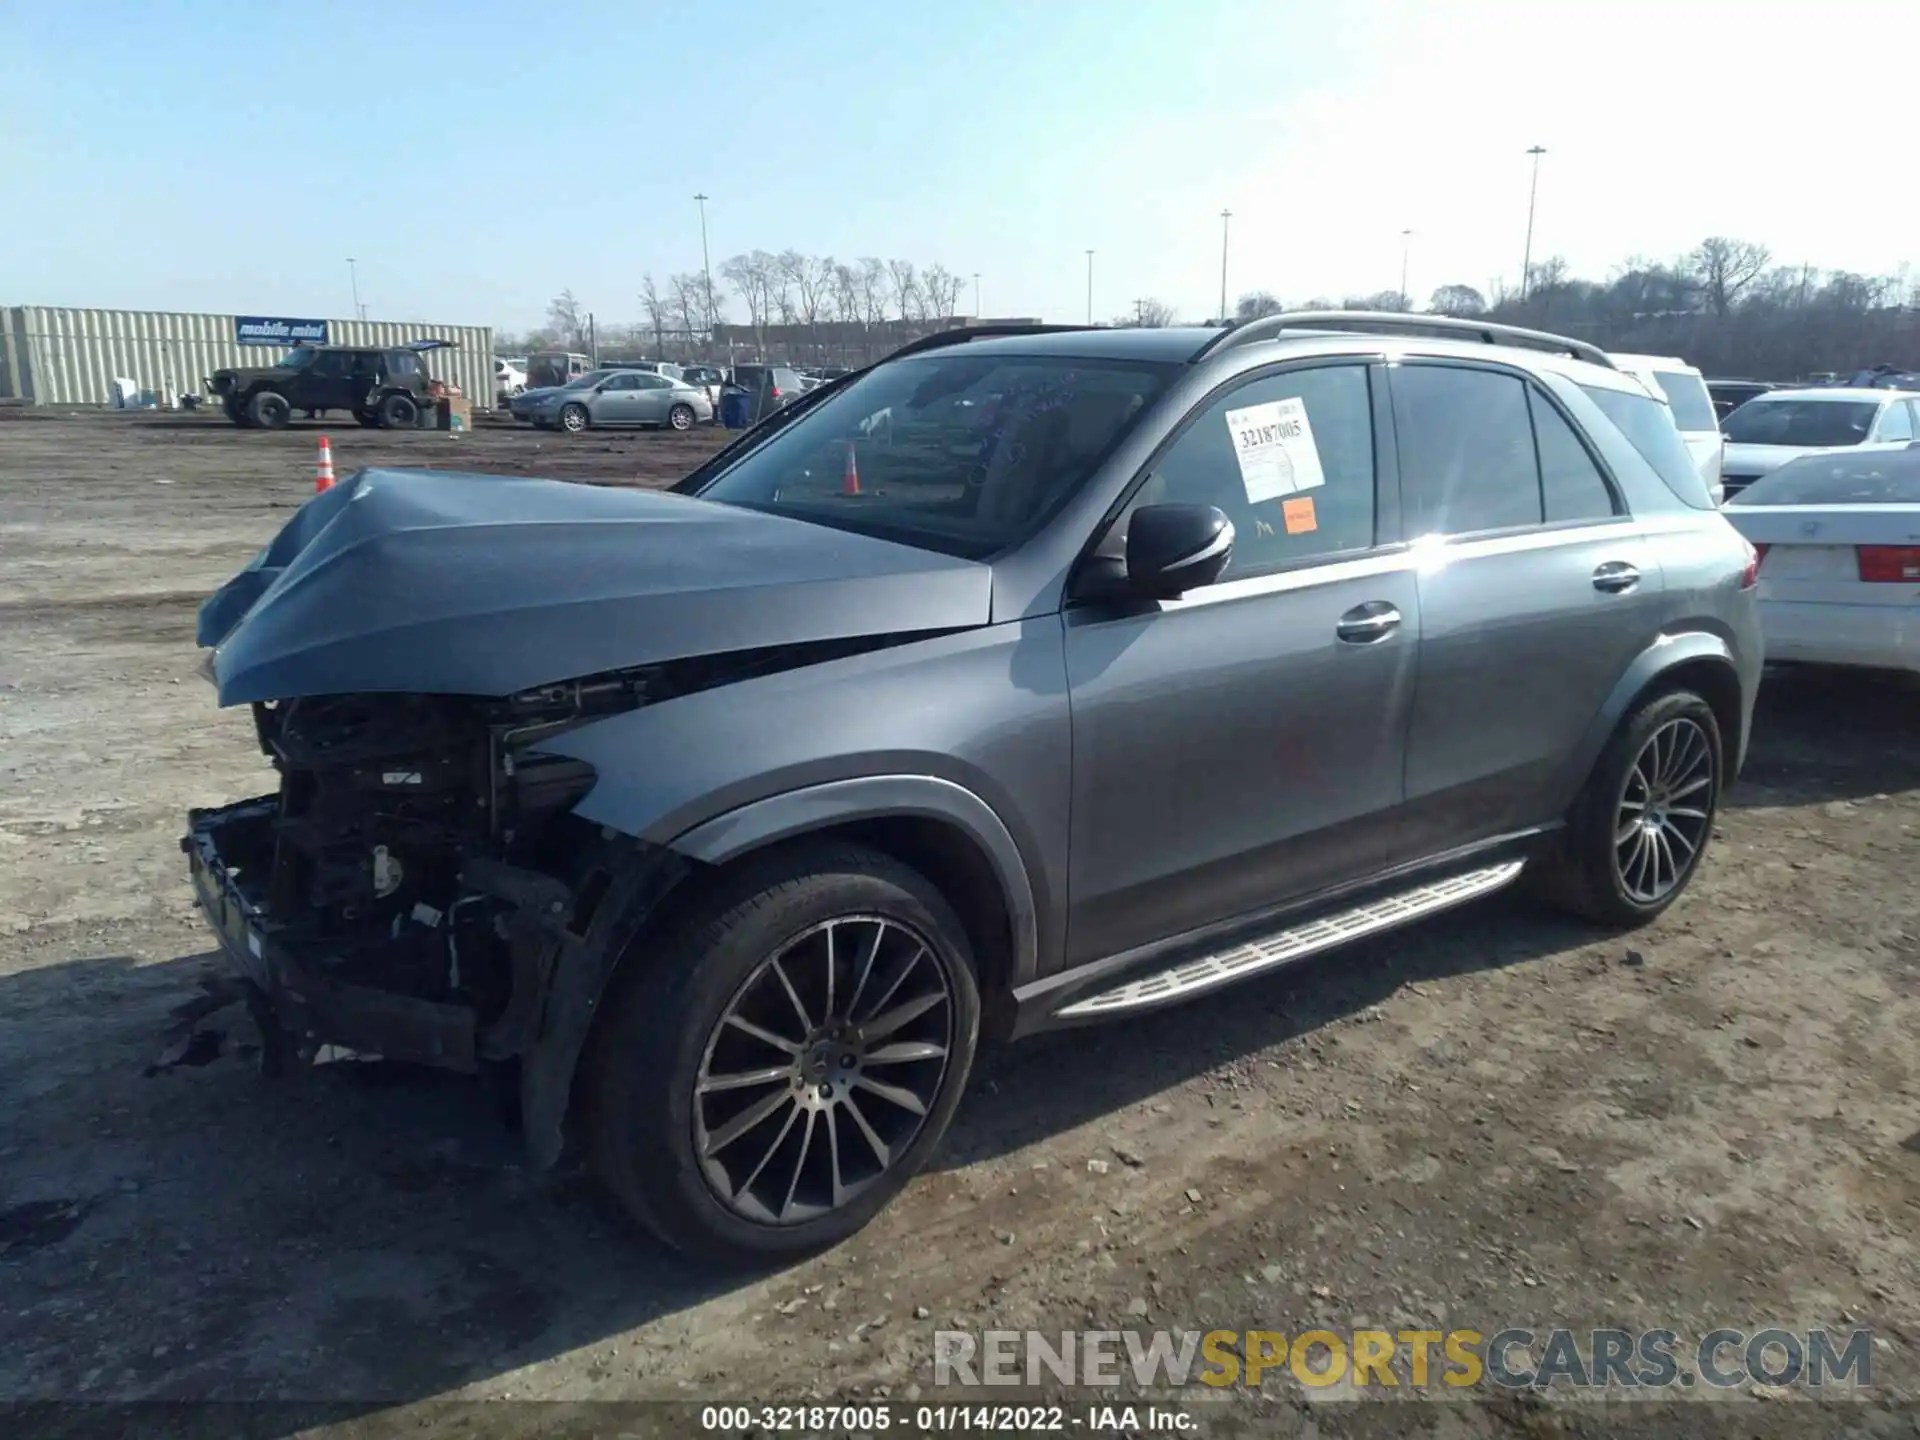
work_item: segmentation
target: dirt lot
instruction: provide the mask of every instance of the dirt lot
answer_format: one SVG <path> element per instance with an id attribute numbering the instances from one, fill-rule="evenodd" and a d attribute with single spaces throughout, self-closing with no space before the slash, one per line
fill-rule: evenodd
<path id="1" fill-rule="evenodd" d="M 1742 1389 L 1661 1433 L 1911 1433 L 1920 1357 L 1920 695 L 1858 680 L 1770 680 L 1750 759 L 1696 889 L 1665 921 L 1633 938 L 1601 937 L 1503 898 L 1154 1019 L 1049 1037 L 987 1056 L 939 1165 L 855 1243 L 783 1273 L 746 1279 L 702 1275 L 631 1234 L 577 1172 L 528 1173 L 483 1104 L 459 1083 L 365 1065 L 329 1065 L 270 1085 L 254 1074 L 248 1025 L 226 1014 L 184 1063 L 158 1066 L 173 1008 L 220 966 L 195 915 L 176 843 L 184 811 L 269 788 L 244 713 L 219 712 L 194 669 L 193 606 L 266 540 L 310 489 L 314 426 L 269 436 L 192 418 L 0 418 L 0 1399 L 357 1401 L 360 1428 L 412 1429 L 431 1398 L 594 1399 L 929 1395 L 935 1327 L 1263 1328 L 1585 1326 L 1874 1329 L 1874 1396 L 1815 1417 L 1805 1396 Z M 657 482 L 690 468 L 714 437 L 557 437 L 487 427 L 460 438 L 333 428 L 337 459 Z M 1593 1404 L 1339 1405 L 1274 1375 L 1263 1395 L 1194 1407 L 1212 1433 L 1415 1433 L 1442 1435 L 1608 1433 L 1622 1422 Z M 460 1411 L 469 1428 L 530 1429 L 529 1411 Z"/>

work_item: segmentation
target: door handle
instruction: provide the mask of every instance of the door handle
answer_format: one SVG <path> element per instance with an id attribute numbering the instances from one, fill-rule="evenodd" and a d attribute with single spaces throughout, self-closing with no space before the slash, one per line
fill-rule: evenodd
<path id="1" fill-rule="evenodd" d="M 1609 593 L 1622 593 L 1633 589 L 1640 581 L 1640 572 L 1634 565 L 1621 561 L 1610 561 L 1600 565 L 1593 572 L 1592 583 L 1597 590 Z"/>
<path id="2" fill-rule="evenodd" d="M 1395 632 L 1401 624 L 1401 613 L 1387 601 L 1372 601 L 1353 608 L 1341 616 L 1336 626 L 1336 634 L 1339 640 L 1355 644 L 1368 644 L 1378 642 Z"/>

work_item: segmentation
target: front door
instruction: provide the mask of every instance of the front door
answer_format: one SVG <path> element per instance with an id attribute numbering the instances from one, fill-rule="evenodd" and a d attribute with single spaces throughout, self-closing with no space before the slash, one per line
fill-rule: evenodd
<path id="1" fill-rule="evenodd" d="M 594 423 L 601 425 L 629 425 L 638 423 L 638 411 L 641 394 L 640 385 L 646 377 L 637 372 L 622 372 L 609 377 L 591 398 L 589 403 Z"/>
<path id="2" fill-rule="evenodd" d="M 1073 743 L 1068 965 L 1079 964 L 1270 908 L 1375 871 L 1393 857 L 1392 818 L 1402 798 L 1403 739 L 1421 625 L 1411 556 L 1394 538 L 1377 492 L 1374 429 L 1378 368 L 1323 362 L 1244 378 L 1202 406 L 1160 454 L 1130 505 L 1182 502 L 1218 505 L 1236 526 L 1233 556 L 1220 582 L 1171 602 L 1070 604 L 1064 622 Z M 1104 553 L 1122 553 L 1126 513 L 1100 543 Z"/>
<path id="3" fill-rule="evenodd" d="M 1664 578 L 1657 556 L 1585 442 L 1551 397 L 1525 377 L 1502 368 L 1414 361 L 1391 370 L 1405 527 L 1421 557 L 1418 586 L 1423 637 L 1407 749 L 1407 837 L 1424 852 L 1449 849 L 1551 821 L 1565 765 L 1629 664 L 1656 632 Z"/>

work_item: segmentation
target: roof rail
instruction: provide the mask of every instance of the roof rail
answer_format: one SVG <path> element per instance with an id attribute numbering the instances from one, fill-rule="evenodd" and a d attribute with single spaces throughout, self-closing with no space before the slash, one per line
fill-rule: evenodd
<path id="1" fill-rule="evenodd" d="M 1618 368 L 1600 347 L 1568 337 L 1503 324 L 1444 316 L 1394 312 L 1337 311 L 1309 311 L 1276 314 L 1232 325 L 1215 335 L 1191 358 L 1196 362 L 1210 354 L 1256 342 L 1280 338 L 1284 331 L 1296 330 L 1421 334 L 1552 351 L 1611 369 Z"/>
<path id="2" fill-rule="evenodd" d="M 891 360 L 976 339 L 1083 331 L 1095 327 L 1069 324 L 1037 324 L 1002 324 L 959 326 L 932 334 L 910 342 L 884 356 L 881 360 Z"/>

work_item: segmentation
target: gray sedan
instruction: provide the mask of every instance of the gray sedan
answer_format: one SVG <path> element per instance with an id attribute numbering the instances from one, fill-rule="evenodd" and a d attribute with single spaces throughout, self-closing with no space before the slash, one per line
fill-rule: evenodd
<path id="1" fill-rule="evenodd" d="M 534 425 L 578 433 L 594 427 L 633 426 L 664 426 L 682 432 L 713 418 L 713 405 L 703 390 L 672 377 L 638 369 L 613 371 L 589 385 L 570 386 L 541 396 L 529 413 Z"/>

